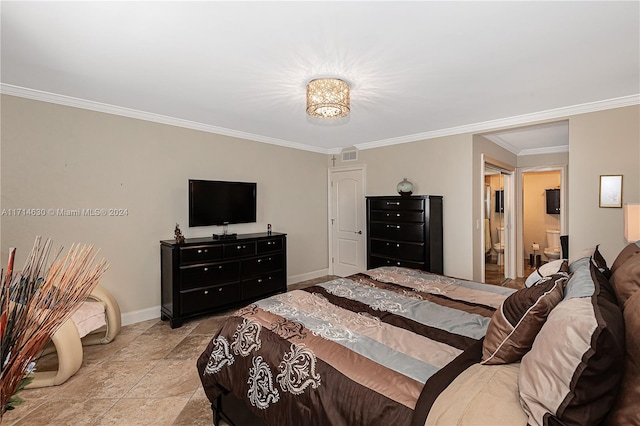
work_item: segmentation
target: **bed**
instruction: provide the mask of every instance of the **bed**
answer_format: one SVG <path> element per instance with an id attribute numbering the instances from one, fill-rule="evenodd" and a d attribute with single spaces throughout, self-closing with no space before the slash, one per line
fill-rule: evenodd
<path id="1" fill-rule="evenodd" d="M 260 300 L 233 313 L 223 324 L 196 363 L 205 392 L 212 405 L 215 425 L 222 419 L 232 424 L 304 425 L 361 425 L 384 424 L 404 425 L 447 424 L 598 424 L 606 420 L 614 424 L 640 424 L 638 383 L 637 358 L 640 347 L 631 327 L 639 329 L 640 293 L 640 248 L 633 243 L 620 254 L 639 267 L 620 271 L 619 258 L 610 269 L 596 250 L 574 262 L 562 261 L 557 268 L 548 268 L 532 286 L 518 291 L 405 268 L 383 267 Z M 621 297 L 614 288 L 616 274 L 627 292 Z M 627 324 L 627 354 L 625 363 L 625 320 Z M 630 314 L 623 316 L 623 307 L 631 304 Z"/>

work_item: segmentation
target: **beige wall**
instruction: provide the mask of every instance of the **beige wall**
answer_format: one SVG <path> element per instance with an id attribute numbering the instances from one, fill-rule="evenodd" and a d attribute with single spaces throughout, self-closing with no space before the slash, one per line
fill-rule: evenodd
<path id="1" fill-rule="evenodd" d="M 272 223 L 274 231 L 288 233 L 288 274 L 290 282 L 326 274 L 328 264 L 326 155 L 260 143 L 96 112 L 3 95 L 1 107 L 2 128 L 1 209 L 34 208 L 51 209 L 120 208 L 129 210 L 125 217 L 65 217 L 48 215 L 44 217 L 1 216 L 2 263 L 6 260 L 8 246 L 18 247 L 18 265 L 22 263 L 36 236 L 51 237 L 56 245 L 68 247 L 73 242 L 93 244 L 112 265 L 101 283 L 118 298 L 123 314 L 159 316 L 160 292 L 160 269 L 159 240 L 172 239 L 175 224 L 179 222 L 185 237 L 207 236 L 220 231 L 218 227 L 188 228 L 187 180 L 193 178 L 250 181 L 257 182 L 258 203 L 257 224 L 230 225 L 230 232 L 265 232 L 267 223 Z"/>
<path id="2" fill-rule="evenodd" d="M 569 203 L 570 207 L 569 216 L 570 231 L 569 236 L 570 255 L 580 250 L 600 244 L 600 249 L 610 266 L 619 251 L 626 245 L 623 234 L 623 208 L 599 208 L 599 175 L 623 175 L 623 202 L 640 202 L 640 105 L 572 116 L 569 121 Z"/>
<path id="3" fill-rule="evenodd" d="M 396 186 L 405 177 L 414 184 L 414 195 L 443 195 L 444 223 L 444 274 L 470 279 L 472 271 L 471 260 L 472 248 L 469 242 L 472 237 L 471 214 L 471 203 L 472 189 L 469 183 L 472 177 L 469 165 L 471 160 L 471 134 L 463 134 L 385 147 L 369 149 L 358 151 L 358 162 L 336 162 L 336 166 L 364 163 L 367 167 L 367 195 L 397 195 Z"/>

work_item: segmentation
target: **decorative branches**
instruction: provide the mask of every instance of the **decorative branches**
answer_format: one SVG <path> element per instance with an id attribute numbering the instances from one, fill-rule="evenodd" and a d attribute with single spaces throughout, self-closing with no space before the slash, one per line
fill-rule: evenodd
<path id="1" fill-rule="evenodd" d="M 13 408 L 10 400 L 30 371 L 30 366 L 59 327 L 70 317 L 96 286 L 108 267 L 104 259 L 96 260 L 96 253 L 92 246 L 73 245 L 65 256 L 61 256 L 62 249 L 57 250 L 52 263 L 48 264 L 52 243 L 48 238 L 42 245 L 38 236 L 22 271 L 13 274 L 15 248 L 10 249 L 7 272 L 2 274 L 0 285 L 0 304 L 2 311 L 0 318 L 0 419 L 5 410 Z"/>

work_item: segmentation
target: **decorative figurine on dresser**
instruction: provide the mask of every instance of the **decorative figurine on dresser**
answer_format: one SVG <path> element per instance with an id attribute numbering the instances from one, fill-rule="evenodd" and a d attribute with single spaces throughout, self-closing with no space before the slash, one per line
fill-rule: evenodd
<path id="1" fill-rule="evenodd" d="M 172 240 L 161 241 L 161 320 L 169 320 L 172 328 L 180 327 L 186 318 L 218 311 L 245 304 L 263 297 L 286 291 L 286 234 L 273 232 L 271 233 L 239 234 L 234 239 L 190 238 L 182 243 Z"/>
<path id="2" fill-rule="evenodd" d="M 174 231 L 175 241 L 178 244 L 183 244 L 185 243 L 185 239 L 181 231 L 178 223 L 176 223 L 176 226 Z"/>
<path id="3" fill-rule="evenodd" d="M 399 196 L 374 196 L 366 197 L 367 211 L 367 268 L 370 269 L 381 266 L 399 266 L 413 268 L 443 274 L 443 196 L 401 195 Z M 403 185 L 402 189 L 407 193 L 413 189 Z"/>

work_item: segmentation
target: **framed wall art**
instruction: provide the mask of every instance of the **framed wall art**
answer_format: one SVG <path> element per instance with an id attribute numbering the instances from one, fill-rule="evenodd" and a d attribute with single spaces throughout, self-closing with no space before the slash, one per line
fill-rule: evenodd
<path id="1" fill-rule="evenodd" d="M 622 175 L 600 175 L 600 182 L 599 207 L 604 208 L 622 208 Z"/>

